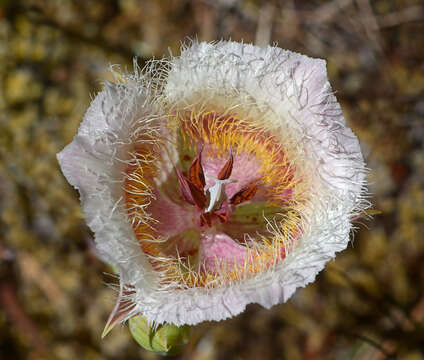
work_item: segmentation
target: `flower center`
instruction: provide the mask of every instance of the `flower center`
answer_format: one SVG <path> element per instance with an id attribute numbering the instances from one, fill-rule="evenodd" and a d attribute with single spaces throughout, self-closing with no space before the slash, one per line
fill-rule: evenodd
<path id="1" fill-rule="evenodd" d="M 234 158 L 231 151 L 229 158 L 216 177 L 207 174 L 206 176 L 211 179 L 215 184 L 205 190 L 205 179 L 204 170 L 202 164 L 202 148 L 193 160 L 188 172 L 188 178 L 184 176 L 177 167 L 176 170 L 179 185 L 182 196 L 188 204 L 195 206 L 199 213 L 198 224 L 202 227 L 208 225 L 210 228 L 214 222 L 219 221 L 224 224 L 228 219 L 234 206 L 241 204 L 252 199 L 257 190 L 258 185 L 258 180 L 253 181 L 241 189 L 230 198 L 227 197 L 225 186 L 238 181 L 230 178 L 233 168 Z"/>
<path id="2" fill-rule="evenodd" d="M 216 113 L 191 114 L 175 114 L 174 120 L 163 146 L 157 149 L 141 145 L 131 154 L 136 163 L 127 167 L 125 187 L 127 211 L 136 235 L 143 251 L 148 257 L 153 267 L 160 275 L 164 284 L 180 287 L 214 286 L 248 277 L 270 268 L 284 259 L 301 230 L 300 219 L 296 206 L 302 199 L 302 182 L 297 176 L 296 170 L 283 148 L 273 136 L 248 125 L 235 117 L 221 116 Z"/>

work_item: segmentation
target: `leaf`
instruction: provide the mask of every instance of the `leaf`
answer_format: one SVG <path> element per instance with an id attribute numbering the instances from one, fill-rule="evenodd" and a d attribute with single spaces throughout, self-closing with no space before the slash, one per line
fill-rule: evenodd
<path id="1" fill-rule="evenodd" d="M 179 354 L 189 342 L 190 336 L 190 327 L 186 325 L 178 327 L 176 325 L 170 324 L 159 325 L 158 327 L 150 326 L 145 318 L 141 315 L 137 315 L 129 320 L 129 327 L 131 334 L 140 346 L 148 350 L 164 356 L 173 356 Z"/>

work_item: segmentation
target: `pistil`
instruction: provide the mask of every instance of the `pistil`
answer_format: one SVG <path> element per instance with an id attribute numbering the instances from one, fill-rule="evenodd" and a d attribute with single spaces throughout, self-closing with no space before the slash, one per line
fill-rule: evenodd
<path id="1" fill-rule="evenodd" d="M 213 210 L 219 210 L 221 207 L 224 201 L 228 200 L 227 199 L 225 191 L 225 186 L 230 183 L 237 182 L 237 180 L 233 179 L 227 179 L 221 180 L 212 176 L 208 175 L 206 176 L 210 178 L 216 183 L 211 187 L 207 191 L 209 195 L 209 203 L 208 208 L 204 211 L 209 212 Z"/>

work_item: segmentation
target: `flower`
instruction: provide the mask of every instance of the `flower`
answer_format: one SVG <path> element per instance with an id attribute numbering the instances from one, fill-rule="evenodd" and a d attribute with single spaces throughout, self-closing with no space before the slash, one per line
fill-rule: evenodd
<path id="1" fill-rule="evenodd" d="M 119 74 L 115 83 L 107 82 L 90 106 L 74 139 L 58 156 L 64 176 L 80 193 L 83 210 L 88 224 L 95 234 L 96 246 L 102 258 L 116 268 L 120 279 L 119 298 L 108 322 L 107 331 L 117 322 L 142 314 L 150 324 L 192 325 L 207 320 L 220 320 L 239 314 L 250 303 L 258 303 L 267 308 L 289 299 L 296 289 L 312 282 L 328 260 L 348 245 L 353 220 L 367 207 L 364 163 L 357 138 L 348 127 L 327 79 L 325 62 L 275 47 L 262 48 L 241 43 L 220 41 L 216 43 L 191 43 L 182 47 L 181 56 L 147 63 L 143 71 L 136 66 L 134 74 Z"/>

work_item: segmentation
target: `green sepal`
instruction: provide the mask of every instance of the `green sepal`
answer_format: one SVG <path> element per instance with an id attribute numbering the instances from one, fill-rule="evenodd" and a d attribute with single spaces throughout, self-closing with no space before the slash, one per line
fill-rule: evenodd
<path id="1" fill-rule="evenodd" d="M 129 319 L 129 328 L 132 335 L 139 345 L 148 350 L 164 356 L 173 356 L 179 354 L 189 342 L 190 336 L 190 327 L 186 325 L 180 327 L 170 324 L 165 324 L 155 327 L 151 327 L 143 316 L 138 315 Z"/>

